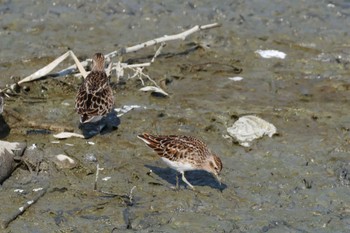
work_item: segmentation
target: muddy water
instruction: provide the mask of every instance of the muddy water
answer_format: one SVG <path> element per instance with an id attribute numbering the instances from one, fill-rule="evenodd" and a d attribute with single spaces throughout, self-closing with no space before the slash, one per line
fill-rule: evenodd
<path id="1" fill-rule="evenodd" d="M 5 220 L 27 201 L 39 195 L 32 188 L 48 187 L 47 192 L 29 209 L 9 225 L 5 232 L 124 232 L 128 229 L 143 232 L 219 232 L 345 232 L 350 230 L 349 125 L 349 51 L 348 35 L 350 6 L 347 1 L 335 1 L 333 5 L 326 1 L 257 1 L 221 1 L 220 6 L 207 0 L 190 3 L 185 1 L 169 2 L 154 1 L 147 3 L 136 1 L 96 2 L 42 1 L 3 1 L 0 7 L 0 49 L 0 87 L 11 82 L 10 76 L 25 77 L 71 48 L 79 58 L 84 59 L 99 51 L 106 53 L 167 34 L 178 33 L 195 25 L 216 22 L 222 23 L 222 27 L 195 34 L 184 41 L 169 43 L 155 63 L 147 69 L 147 74 L 157 81 L 167 80 L 166 91 L 171 95 L 166 99 L 137 91 L 141 86 L 137 79 L 119 83 L 113 79 L 117 107 L 136 104 L 142 106 L 122 116 L 120 126 L 116 131 L 87 140 L 69 139 L 55 143 L 51 134 L 26 134 L 27 129 L 15 124 L 17 120 L 5 115 L 8 124 L 13 127 L 6 141 L 25 141 L 30 145 L 36 144 L 33 154 L 42 161 L 39 172 L 31 172 L 21 165 L 1 187 L 1 220 Z M 143 131 L 162 134 L 189 134 L 202 138 L 221 157 L 224 164 L 221 188 L 210 175 L 202 172 L 187 172 L 188 180 L 197 187 L 197 192 L 189 191 L 182 182 L 180 191 L 174 191 L 169 187 L 175 184 L 175 173 L 159 161 L 156 155 L 135 138 Z M 15 110 L 27 119 L 72 127 L 78 132 L 78 117 L 73 110 L 75 94 L 79 81 L 72 76 L 59 79 L 43 80 L 29 84 L 30 91 L 15 98 L 7 99 L 5 108 Z M 280 133 L 272 138 L 263 138 L 247 149 L 225 138 L 227 128 L 240 116 L 254 113 L 275 125 Z M 59 169 L 49 159 L 56 154 L 65 154 L 75 159 L 79 165 L 72 169 Z M 287 54 L 286 59 L 264 59 L 254 52 L 259 49 L 275 49 Z M 151 48 L 123 57 L 141 62 L 156 51 Z M 95 155 L 101 168 L 97 187 L 108 194 L 93 191 L 97 163 L 88 159 Z M 192 42 L 210 45 L 210 49 L 191 51 Z M 235 82 L 227 78 L 241 75 L 243 81 Z M 233 67 L 243 69 L 238 75 Z M 13 191 L 21 188 L 22 194 Z"/>

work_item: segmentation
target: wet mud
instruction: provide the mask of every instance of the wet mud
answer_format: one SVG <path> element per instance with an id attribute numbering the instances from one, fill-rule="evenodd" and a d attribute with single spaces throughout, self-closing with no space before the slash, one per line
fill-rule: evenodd
<path id="1" fill-rule="evenodd" d="M 220 22 L 222 27 L 197 33 L 182 41 L 169 42 L 157 59 L 145 72 L 164 88 L 170 96 L 162 97 L 139 91 L 143 84 L 137 79 L 127 79 L 128 72 L 122 80 L 111 77 L 116 106 L 133 105 L 142 106 L 121 116 L 118 129 L 88 139 L 74 138 L 58 141 L 50 131 L 38 131 L 24 124 L 6 110 L 13 111 L 29 121 L 68 127 L 79 134 L 79 118 L 74 109 L 74 99 L 81 80 L 73 76 L 45 79 L 26 84 L 27 88 L 11 98 L 6 98 L 2 118 L 11 129 L 3 140 L 27 143 L 27 165 L 22 163 L 0 187 L 1 226 L 29 200 L 38 200 L 8 225 L 4 232 L 204 232 L 265 232 L 345 232 L 350 230 L 350 163 L 349 72 L 350 50 L 348 35 L 350 7 L 346 1 L 331 3 L 327 1 L 223 1 L 219 4 L 211 1 L 143 2 L 134 1 L 106 2 L 88 2 L 4 1 L 0 8 L 0 48 L 0 87 L 34 72 L 71 48 L 82 61 L 97 52 L 108 53 L 121 47 L 134 45 L 160 36 L 178 33 L 198 24 Z M 222 181 L 221 187 L 210 174 L 202 171 L 186 172 L 186 178 L 197 190 L 192 191 L 181 181 L 179 191 L 174 191 L 175 172 L 164 165 L 156 155 L 137 139 L 137 135 L 144 132 L 159 134 L 186 134 L 201 138 L 223 160 Z M 277 129 L 278 135 L 257 140 L 247 149 L 227 137 L 227 130 L 239 117 L 245 115 L 256 115 L 273 124 Z M 136 53 L 124 55 L 121 60 L 137 63 L 150 61 L 157 48 L 147 48 Z M 74 168 L 59 168 L 52 158 L 63 153 L 76 161 Z M 286 59 L 263 58 L 254 51 L 272 49 L 287 53 Z M 72 59 L 62 63 L 62 68 L 73 63 Z M 242 81 L 233 81 L 228 78 L 242 76 Z M 97 163 L 101 169 L 95 184 Z"/>

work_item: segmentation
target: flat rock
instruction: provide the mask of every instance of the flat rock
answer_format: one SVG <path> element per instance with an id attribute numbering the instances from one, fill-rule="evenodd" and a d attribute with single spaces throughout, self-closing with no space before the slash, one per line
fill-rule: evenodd
<path id="1" fill-rule="evenodd" d="M 5 141 L 0 141 L 0 184 L 10 176 L 13 171 L 15 167 L 16 163 L 14 159 L 17 156 L 22 156 L 23 153 L 26 147 L 26 143 L 13 142 L 13 143 Z"/>

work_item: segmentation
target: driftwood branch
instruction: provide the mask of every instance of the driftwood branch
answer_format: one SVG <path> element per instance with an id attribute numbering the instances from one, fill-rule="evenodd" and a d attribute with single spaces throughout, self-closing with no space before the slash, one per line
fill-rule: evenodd
<path id="1" fill-rule="evenodd" d="M 161 43 L 174 40 L 180 40 L 178 39 L 184 40 L 190 35 L 198 31 L 205 30 L 221 26 L 221 25 L 217 23 L 212 23 L 214 24 L 202 25 L 203 26 L 198 25 L 188 30 L 178 34 L 171 35 L 167 35 L 151 40 L 148 41 L 134 46 L 126 48 L 123 48 L 117 51 L 112 52 L 106 55 L 106 57 L 111 58 L 120 55 L 137 51 L 141 49 L 155 45 Z"/>
<path id="2" fill-rule="evenodd" d="M 180 40 L 178 39 L 184 40 L 190 35 L 198 31 L 211 29 L 212 28 L 220 27 L 221 25 L 217 23 L 212 23 L 214 24 L 202 25 L 203 26 L 198 25 L 186 31 L 182 32 L 178 34 L 171 35 L 167 35 L 154 39 L 148 41 L 140 44 L 125 48 L 122 48 L 118 50 L 109 53 L 105 55 L 106 60 L 110 60 L 111 58 L 125 54 L 135 52 L 144 48 L 156 45 L 156 44 L 163 43 L 169 41 L 176 40 Z M 72 65 L 58 72 L 57 75 L 62 74 L 66 74 L 70 73 L 75 72 L 76 68 L 76 65 Z M 87 66 L 89 60 L 91 59 L 88 59 L 80 63 L 84 66 Z M 148 66 L 152 63 L 146 63 L 138 65 L 138 67 L 141 67 Z"/>
<path id="3" fill-rule="evenodd" d="M 32 81 L 40 78 L 48 74 L 55 68 L 64 60 L 70 56 L 71 57 L 72 57 L 76 64 L 80 72 L 84 77 L 84 79 L 87 75 L 87 74 L 81 63 L 79 61 L 75 55 L 72 51 L 67 51 L 66 53 L 62 55 L 46 66 L 44 67 L 32 74 L 19 81 L 18 84 L 22 84 L 23 83 Z"/>
<path id="4" fill-rule="evenodd" d="M 202 25 L 203 26 L 198 25 L 186 31 L 182 32 L 178 34 L 170 35 L 166 35 L 134 46 L 120 49 L 119 50 L 108 53 L 105 57 L 108 62 L 110 59 L 118 55 L 119 56 L 128 53 L 134 52 L 144 48 L 169 41 L 182 39 L 180 40 L 185 40 L 188 36 L 198 31 L 205 30 L 221 26 L 221 25 L 217 23 L 212 23 L 214 24 Z M 68 52 L 64 54 L 48 65 L 39 70 L 27 77 L 17 83 L 20 84 L 34 80 L 42 77 L 48 74 L 61 62 L 68 57 L 71 56 L 74 60 L 76 64 L 68 67 L 52 75 L 54 76 L 58 76 L 70 74 L 76 71 L 77 65 L 81 74 L 86 77 L 87 73 L 83 67 L 87 66 L 92 59 L 88 59 L 80 63 L 72 51 L 68 51 Z M 142 64 L 142 67 L 148 66 L 153 62 L 149 63 Z"/>
<path id="5" fill-rule="evenodd" d="M 175 40 L 184 40 L 190 35 L 198 31 L 214 28 L 221 26 L 221 25 L 217 23 L 202 25 L 197 25 L 190 29 L 180 33 L 171 35 L 167 35 L 138 44 L 130 47 L 123 48 L 109 53 L 105 55 L 106 61 L 110 63 L 109 68 L 108 66 L 107 71 L 108 75 L 113 68 L 113 64 L 116 68 L 115 68 L 118 78 L 123 73 L 123 69 L 127 68 L 132 69 L 135 73 L 134 77 L 139 77 L 141 80 L 143 76 L 148 79 L 156 85 L 154 86 L 147 86 L 139 90 L 157 92 L 165 96 L 169 95 L 163 90 L 148 76 L 143 73 L 143 67 L 149 66 L 153 63 L 155 59 L 160 53 L 161 49 L 165 46 L 165 42 Z M 21 80 L 17 83 L 12 84 L 8 86 L 4 89 L 0 91 L 0 93 L 8 92 L 13 94 L 14 88 L 19 88 L 19 85 L 28 82 L 36 80 L 49 75 L 55 77 L 71 74 L 76 72 L 77 67 L 80 73 L 84 78 L 87 76 L 88 72 L 85 71 L 84 67 L 87 67 L 91 60 L 92 59 L 87 59 L 81 63 L 72 51 L 68 51 L 56 59 L 49 64 L 30 75 Z M 128 64 L 119 62 L 114 64 L 111 61 L 112 58 L 118 55 L 119 56 L 128 53 L 135 52 L 144 48 L 156 45 L 160 43 L 161 45 L 150 62 L 146 63 L 138 64 Z M 75 63 L 75 64 L 56 73 L 49 73 L 54 69 L 63 61 L 68 57 L 72 57 Z"/>

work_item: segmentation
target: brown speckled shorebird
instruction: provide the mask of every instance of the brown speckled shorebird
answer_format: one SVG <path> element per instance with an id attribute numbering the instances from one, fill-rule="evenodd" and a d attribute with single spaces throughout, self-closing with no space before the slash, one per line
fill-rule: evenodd
<path id="1" fill-rule="evenodd" d="M 80 123 L 95 122 L 99 120 L 108 113 L 112 111 L 114 100 L 113 93 L 111 88 L 109 84 L 109 79 L 106 74 L 104 68 L 105 58 L 104 60 L 104 55 L 100 53 L 96 53 L 93 57 L 93 64 L 92 69 L 81 85 L 79 89 L 76 97 L 75 108 L 77 112 L 80 116 Z"/>
<path id="2" fill-rule="evenodd" d="M 220 173 L 222 169 L 222 163 L 219 157 L 212 153 L 209 149 L 205 143 L 193 137 L 189 136 L 177 136 L 173 135 L 163 136 L 155 136 L 145 133 L 137 136 L 142 140 L 159 155 L 164 162 L 170 167 L 174 169 L 182 174 L 182 179 L 190 188 L 194 189 L 194 187 L 189 183 L 185 177 L 184 172 L 192 170 L 204 170 L 214 175 L 220 184 L 219 172 Z M 176 179 L 176 186 L 178 189 L 178 179 Z"/>

